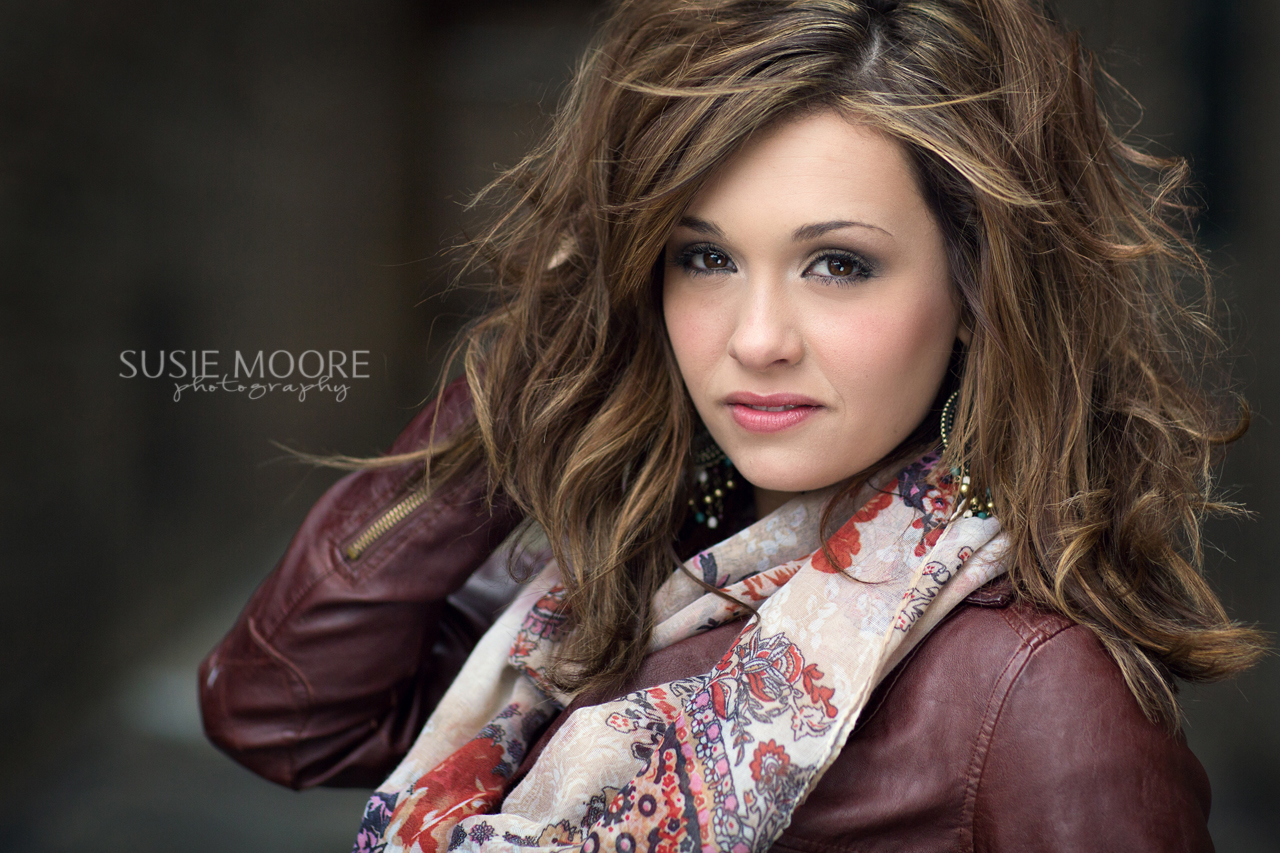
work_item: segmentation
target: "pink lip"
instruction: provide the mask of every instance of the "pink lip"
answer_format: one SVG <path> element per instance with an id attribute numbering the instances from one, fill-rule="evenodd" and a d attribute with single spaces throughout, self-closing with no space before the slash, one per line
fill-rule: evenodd
<path id="1" fill-rule="evenodd" d="M 785 393 L 762 395 L 746 392 L 736 392 L 725 398 L 724 403 L 729 406 L 734 421 L 741 427 L 751 432 L 770 433 L 790 428 L 802 422 L 820 410 L 822 406 L 814 400 L 805 396 Z M 757 407 L 789 407 L 780 411 L 763 411 Z"/>

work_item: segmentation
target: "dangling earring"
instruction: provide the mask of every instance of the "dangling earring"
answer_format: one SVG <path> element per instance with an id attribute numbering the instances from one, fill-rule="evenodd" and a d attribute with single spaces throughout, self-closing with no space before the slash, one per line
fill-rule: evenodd
<path id="1" fill-rule="evenodd" d="M 955 510 L 963 517 L 977 516 L 983 520 L 994 515 L 994 507 L 990 489 L 985 489 L 985 502 L 976 496 L 976 490 L 971 481 L 968 464 L 966 461 L 961 468 L 952 470 L 952 475 L 959 480 L 960 496 Z M 959 390 L 955 390 L 949 397 L 942 410 L 940 422 L 941 441 L 944 450 L 948 449 L 951 433 L 954 427 L 958 406 Z"/>
<path id="2" fill-rule="evenodd" d="M 712 529 L 717 529 L 724 514 L 724 499 L 727 492 L 735 489 L 737 485 L 735 476 L 736 472 L 731 461 L 705 429 L 694 436 L 691 448 L 691 458 L 693 493 L 688 502 L 689 507 L 694 516 L 695 521 Z"/>

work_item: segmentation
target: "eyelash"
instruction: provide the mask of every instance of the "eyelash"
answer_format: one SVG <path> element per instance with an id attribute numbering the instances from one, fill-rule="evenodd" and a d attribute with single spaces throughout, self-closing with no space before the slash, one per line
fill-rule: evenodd
<path id="1" fill-rule="evenodd" d="M 737 271 L 729 254 L 713 245 L 704 243 L 688 246 L 675 255 L 672 261 L 673 265 L 681 268 L 688 274 L 697 276 L 718 274 Z M 816 277 L 844 286 L 848 286 L 871 277 L 875 274 L 875 267 L 864 258 L 852 252 L 828 250 L 821 253 L 806 266 L 806 273 L 821 262 L 842 261 L 853 267 L 853 272 L 847 276 L 817 275 Z M 700 256 L 714 254 L 723 256 L 729 266 L 722 268 L 702 268 L 694 265 L 694 260 Z"/>

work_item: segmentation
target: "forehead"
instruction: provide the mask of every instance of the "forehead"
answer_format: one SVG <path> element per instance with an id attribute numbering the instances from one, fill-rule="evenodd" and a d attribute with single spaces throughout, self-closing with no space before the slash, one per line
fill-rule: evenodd
<path id="1" fill-rule="evenodd" d="M 687 210 L 692 216 L 707 217 L 722 215 L 738 216 L 767 208 L 771 213 L 791 217 L 810 218 L 817 213 L 837 215 L 843 210 L 893 220 L 927 211 L 908 152 L 900 142 L 864 124 L 853 121 L 831 110 L 791 119 L 759 133 L 718 170 L 699 191 Z"/>

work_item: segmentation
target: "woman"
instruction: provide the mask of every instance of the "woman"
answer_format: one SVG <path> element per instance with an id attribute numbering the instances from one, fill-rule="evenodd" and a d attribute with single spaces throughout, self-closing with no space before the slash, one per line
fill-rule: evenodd
<path id="1" fill-rule="evenodd" d="M 582 65 L 549 139 L 498 183 L 500 213 L 475 254 L 493 272 L 497 305 L 466 338 L 466 384 L 451 385 L 379 464 L 343 480 L 312 512 L 283 561 L 201 672 L 209 735 L 244 763 L 286 784 L 365 783 L 402 761 L 370 801 L 356 849 L 558 848 L 607 849 L 1209 849 L 1207 780 L 1178 731 L 1175 681 L 1229 677 L 1258 656 L 1258 635 L 1232 624 L 1198 572 L 1199 520 L 1208 509 L 1211 451 L 1243 431 L 1195 371 L 1213 331 L 1181 296 L 1185 278 L 1206 279 L 1196 251 L 1169 223 L 1182 165 L 1141 155 L 1116 138 L 1099 107 L 1090 56 L 1026 0 L 635 0 L 620 4 Z M 523 517 L 545 530 L 550 554 L 527 557 L 528 584 L 479 640 L 504 594 L 478 565 Z"/>

